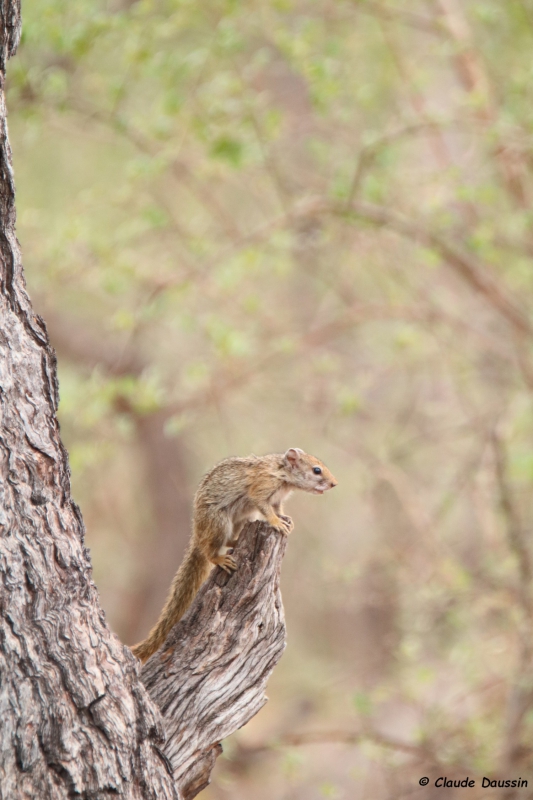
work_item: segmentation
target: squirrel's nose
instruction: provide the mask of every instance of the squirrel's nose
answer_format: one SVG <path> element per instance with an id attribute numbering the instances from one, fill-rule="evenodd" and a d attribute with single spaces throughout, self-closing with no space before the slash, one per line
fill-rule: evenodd
<path id="1" fill-rule="evenodd" d="M 333 488 L 337 485 L 337 482 L 335 481 L 330 481 L 330 487 Z"/>

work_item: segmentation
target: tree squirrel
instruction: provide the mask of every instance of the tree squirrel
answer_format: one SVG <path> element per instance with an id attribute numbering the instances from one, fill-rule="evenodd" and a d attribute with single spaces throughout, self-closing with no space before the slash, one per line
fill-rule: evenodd
<path id="1" fill-rule="evenodd" d="M 132 651 L 143 663 L 162 645 L 171 629 L 191 604 L 198 590 L 210 572 L 211 565 L 218 565 L 230 575 L 238 566 L 231 554 L 243 527 L 248 521 L 263 519 L 283 534 L 288 534 L 293 528 L 292 519 L 282 513 L 282 502 L 295 488 L 320 495 L 337 485 L 335 478 L 322 462 L 298 448 L 291 448 L 284 454 L 272 454 L 263 456 L 231 457 L 219 462 L 202 480 L 194 498 L 193 530 L 189 546 L 174 579 L 165 605 L 158 621 L 144 641 L 132 647 Z"/>

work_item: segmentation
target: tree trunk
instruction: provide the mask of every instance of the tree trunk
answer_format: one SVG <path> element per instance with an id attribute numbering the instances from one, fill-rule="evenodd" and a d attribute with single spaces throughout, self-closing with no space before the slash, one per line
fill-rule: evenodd
<path id="1" fill-rule="evenodd" d="M 264 692 L 269 675 L 282 654 L 285 644 L 285 624 L 279 584 L 281 561 L 286 548 L 287 537 L 264 524 L 249 524 L 241 534 L 235 553 L 239 569 L 230 577 L 217 567 L 200 590 L 188 612 L 174 628 L 161 649 L 150 658 L 143 668 L 142 681 L 162 712 L 167 736 L 165 751 L 185 799 L 190 800 L 207 784 L 215 759 L 221 751 L 219 741 L 244 725 L 267 702 Z"/>
<path id="2" fill-rule="evenodd" d="M 242 569 L 230 579 L 215 570 L 187 615 L 170 635 L 173 649 L 155 655 L 144 668 L 143 680 L 164 714 L 164 720 L 139 679 L 139 664 L 108 628 L 93 582 L 81 515 L 71 496 L 67 455 L 61 443 L 56 415 L 58 396 L 55 358 L 42 320 L 33 313 L 25 288 L 19 249 L 15 234 L 14 186 L 6 122 L 4 84 L 6 59 L 15 51 L 20 33 L 20 10 L 16 0 L 2 0 L 0 24 L 0 430 L 0 699 L 2 718 L 0 729 L 0 796 L 1 800 L 81 798 L 190 798 L 207 782 L 219 739 L 239 727 L 262 706 L 264 684 L 283 647 L 284 629 L 277 577 L 285 543 L 273 531 L 266 537 L 261 526 L 250 526 L 236 554 Z"/>

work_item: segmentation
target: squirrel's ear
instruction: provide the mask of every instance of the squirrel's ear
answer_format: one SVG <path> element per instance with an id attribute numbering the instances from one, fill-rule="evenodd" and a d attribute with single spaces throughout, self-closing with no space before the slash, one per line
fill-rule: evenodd
<path id="1" fill-rule="evenodd" d="M 300 456 L 304 454 L 303 450 L 299 448 L 291 448 L 286 451 L 285 455 L 285 459 L 292 465 L 296 465 L 300 460 Z"/>

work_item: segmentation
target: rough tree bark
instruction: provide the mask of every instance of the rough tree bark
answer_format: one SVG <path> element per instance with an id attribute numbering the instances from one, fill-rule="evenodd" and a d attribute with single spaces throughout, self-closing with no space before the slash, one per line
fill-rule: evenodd
<path id="1" fill-rule="evenodd" d="M 264 693 L 267 680 L 285 647 L 285 627 L 279 582 L 281 561 L 285 551 L 287 538 L 264 523 L 253 523 L 242 532 L 235 553 L 239 569 L 230 578 L 220 569 L 213 570 L 187 613 L 171 632 L 165 644 L 144 666 L 141 679 L 163 714 L 167 737 L 165 751 L 185 799 L 189 800 L 207 785 L 215 759 L 221 751 L 219 741 L 245 724 L 267 702 Z"/>
<path id="2" fill-rule="evenodd" d="M 56 415 L 58 396 L 55 358 L 43 321 L 33 313 L 25 288 L 20 253 L 15 234 L 14 185 L 7 132 L 4 86 L 6 60 L 15 51 L 20 33 L 20 9 L 17 0 L 0 0 L 0 713 L 0 799 L 33 798 L 56 800 L 77 797 L 99 800 L 106 798 L 190 798 L 207 782 L 220 738 L 240 726 L 264 703 L 264 684 L 283 647 L 284 631 L 278 580 L 284 542 L 273 532 L 251 525 L 236 553 L 242 569 L 230 579 L 214 571 L 190 611 L 171 635 L 171 645 L 145 665 L 142 684 L 137 661 L 108 628 L 93 582 L 80 512 L 71 497 L 67 455 L 61 443 Z"/>

